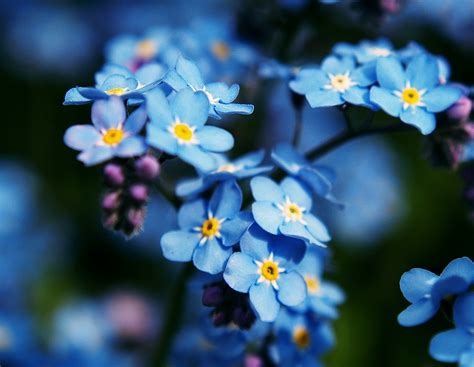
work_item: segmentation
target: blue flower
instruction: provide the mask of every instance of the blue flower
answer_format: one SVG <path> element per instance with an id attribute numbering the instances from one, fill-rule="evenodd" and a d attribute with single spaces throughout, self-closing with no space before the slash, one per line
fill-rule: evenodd
<path id="1" fill-rule="evenodd" d="M 215 154 L 213 155 L 218 165 L 218 168 L 212 171 L 202 174 L 199 178 L 184 180 L 178 183 L 176 187 L 176 193 L 178 196 L 187 197 L 196 195 L 206 190 L 216 183 L 219 182 L 231 179 L 243 179 L 264 173 L 269 171 L 274 167 L 270 166 L 259 166 L 263 159 L 265 154 L 263 150 L 256 151 L 246 154 L 232 161 L 228 160 L 223 154 Z"/>
<path id="2" fill-rule="evenodd" d="M 293 268 L 303 257 L 306 247 L 303 241 L 281 236 L 273 236 L 267 233 L 254 223 L 242 237 L 240 243 L 241 252 L 233 253 L 228 262 L 224 274 L 224 278 L 228 285 L 236 291 L 249 294 L 251 304 L 260 319 L 265 322 L 271 322 L 275 320 L 280 309 L 280 304 L 287 306 L 296 306 L 304 301 L 306 294 L 306 288 L 304 280 Z"/>
<path id="3" fill-rule="evenodd" d="M 296 179 L 289 177 L 285 178 L 279 185 L 270 179 L 265 177 L 260 176 L 251 179 L 251 188 L 255 201 L 252 205 L 252 211 L 255 221 L 266 231 L 275 235 L 281 234 L 287 236 L 297 238 L 308 241 L 313 244 L 319 245 L 325 247 L 324 242 L 330 241 L 330 236 L 324 224 L 312 214 L 310 212 L 312 204 L 311 196 L 307 188 L 300 183 Z"/>
<path id="4" fill-rule="evenodd" d="M 151 121 L 147 128 L 147 140 L 150 145 L 172 155 L 176 155 L 186 162 L 193 165 L 198 169 L 204 171 L 210 171 L 216 168 L 217 164 L 210 152 L 222 152 L 231 149 L 235 143 L 231 134 L 224 130 L 213 126 L 204 126 L 207 120 L 209 111 L 209 100 L 204 92 L 194 92 L 190 89 L 180 90 L 169 102 L 161 90 L 155 89 L 147 93 L 146 100 L 147 111 Z"/>
<path id="5" fill-rule="evenodd" d="M 400 118 L 405 123 L 416 126 L 424 134 L 430 134 L 436 127 L 436 119 L 434 114 L 446 110 L 461 97 L 461 89 L 451 86 L 439 86 L 439 68 L 437 60 L 433 57 L 428 55 L 422 55 L 415 58 L 410 62 L 405 70 L 400 61 L 392 57 L 383 58 L 377 61 L 376 69 L 377 77 L 380 87 L 376 86 L 372 87 L 370 94 L 371 101 L 379 106 L 389 115 Z"/>
<path id="6" fill-rule="evenodd" d="M 398 316 L 398 322 L 403 326 L 415 326 L 425 322 L 434 316 L 439 309 L 441 300 L 445 297 L 449 295 L 459 294 L 465 292 L 474 281 L 474 264 L 469 258 L 463 257 L 450 262 L 443 271 L 440 276 L 438 276 L 429 271 L 419 268 L 415 268 L 403 274 L 400 281 L 400 288 L 405 298 L 412 304 Z"/>
<path id="7" fill-rule="evenodd" d="M 276 335 L 276 339 L 271 348 L 271 354 L 276 364 L 283 367 L 319 367 L 323 366 L 316 360 L 334 346 L 335 340 L 333 331 L 328 322 L 322 321 L 317 321 L 308 314 L 299 314 L 286 310 L 281 312 L 275 323 Z"/>
<path id="8" fill-rule="evenodd" d="M 73 149 L 82 151 L 78 156 L 79 160 L 90 166 L 106 161 L 114 157 L 130 157 L 139 155 L 145 152 L 147 146 L 143 137 L 138 135 L 142 129 L 146 122 L 147 116 L 144 108 L 140 108 L 135 111 L 126 119 L 126 111 L 123 103 L 121 99 L 117 97 L 111 97 L 110 99 L 97 101 L 93 104 L 91 116 L 93 125 L 76 125 L 69 128 L 66 132 L 64 138 L 65 144 Z"/>
<path id="9" fill-rule="evenodd" d="M 308 295 L 304 303 L 303 303 L 295 309 L 302 312 L 309 310 L 313 311 L 318 317 L 334 319 L 338 317 L 338 312 L 336 307 L 344 301 L 345 297 L 343 291 L 336 285 L 331 282 L 325 281 L 322 278 L 324 270 L 324 263 L 325 257 L 320 248 L 310 247 L 307 251 L 303 259 L 296 269 L 303 277 L 306 283 Z"/>
<path id="10" fill-rule="evenodd" d="M 253 112 L 254 106 L 250 104 L 244 104 L 232 103 L 237 97 L 240 89 L 238 85 L 234 84 L 229 87 L 224 83 L 219 82 L 204 84 L 201 74 L 196 64 L 182 57 L 179 57 L 175 67 L 175 71 L 169 73 L 165 79 L 166 83 L 172 87 L 176 92 L 186 88 L 190 88 L 194 91 L 203 91 L 208 98 L 210 105 L 210 115 L 215 118 L 221 119 L 223 114 L 237 114 L 248 115 Z"/>
<path id="11" fill-rule="evenodd" d="M 332 193 L 333 185 L 336 179 L 335 173 L 329 167 L 310 163 L 290 145 L 285 143 L 280 143 L 272 150 L 272 159 L 277 165 L 289 174 L 297 178 L 310 187 L 314 194 L 323 198 L 340 206 L 342 206 L 335 198 Z"/>
<path id="12" fill-rule="evenodd" d="M 88 103 L 92 101 L 103 99 L 107 99 L 111 96 L 118 96 L 123 99 L 130 99 L 134 98 L 143 100 L 143 94 L 154 88 L 160 83 L 166 71 L 160 64 L 154 63 L 145 65 L 134 74 L 124 67 L 116 64 L 106 64 L 101 71 L 97 72 L 95 76 L 96 87 L 74 87 L 67 91 L 65 98 L 64 105 L 75 105 Z"/>
<path id="13" fill-rule="evenodd" d="M 164 255 L 168 260 L 182 262 L 192 261 L 199 270 L 212 274 L 216 274 L 223 271 L 226 263 L 232 252 L 232 246 L 238 243 L 243 233 L 252 222 L 249 213 L 239 212 L 242 204 L 242 193 L 235 181 L 226 181 L 215 190 L 209 202 L 199 199 L 184 204 L 178 212 L 178 222 L 181 229 L 166 233 L 161 239 L 161 246 Z"/>
<path id="14" fill-rule="evenodd" d="M 303 68 L 290 83 L 290 87 L 294 92 L 305 95 L 311 107 L 325 107 L 341 105 L 347 102 L 356 105 L 360 105 L 371 107 L 368 87 L 375 82 L 375 74 L 372 66 L 364 66 L 356 68 L 353 58 L 345 57 L 340 59 L 333 56 L 328 56 L 322 63 L 321 68 Z"/>
<path id="15" fill-rule="evenodd" d="M 363 64 L 375 61 L 379 58 L 394 55 L 396 51 L 394 49 L 393 44 L 388 40 L 383 38 L 377 39 L 379 40 L 371 41 L 365 40 L 356 45 L 345 43 L 339 43 L 334 46 L 333 52 L 341 56 L 354 56 L 359 63 Z"/>
<path id="16" fill-rule="evenodd" d="M 440 333 L 434 336 L 430 344 L 430 355 L 435 359 L 441 362 L 446 362 L 450 363 L 459 362 L 459 366 L 464 367 L 470 367 L 474 366 L 474 311 L 474 292 L 469 292 L 458 297 L 454 305 L 453 315 L 454 315 L 455 328 Z"/>

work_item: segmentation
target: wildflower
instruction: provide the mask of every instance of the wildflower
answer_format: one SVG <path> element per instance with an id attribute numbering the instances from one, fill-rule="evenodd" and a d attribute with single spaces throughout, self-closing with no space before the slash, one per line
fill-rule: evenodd
<path id="1" fill-rule="evenodd" d="M 376 61 L 379 58 L 387 57 L 391 55 L 394 55 L 395 51 L 393 45 L 389 40 L 383 38 L 377 39 L 379 40 L 371 41 L 365 40 L 356 45 L 345 43 L 340 43 L 335 45 L 333 52 L 341 56 L 354 56 L 360 64 L 363 64 Z"/>

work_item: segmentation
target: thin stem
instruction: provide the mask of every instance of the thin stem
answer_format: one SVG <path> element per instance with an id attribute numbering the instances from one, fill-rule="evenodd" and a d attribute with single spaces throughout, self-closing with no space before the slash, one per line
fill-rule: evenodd
<path id="1" fill-rule="evenodd" d="M 171 291 L 172 293 L 168 303 L 164 319 L 164 323 L 161 331 L 160 340 L 160 344 L 158 348 L 157 355 L 155 362 L 155 366 L 166 366 L 172 343 L 176 334 L 179 330 L 182 322 L 186 296 L 186 288 L 188 280 L 192 276 L 194 269 L 193 263 L 189 262 L 181 270 Z"/>
<path id="2" fill-rule="evenodd" d="M 405 124 L 400 123 L 400 124 L 385 127 L 371 128 L 354 132 L 346 131 L 340 134 L 329 140 L 325 143 L 321 145 L 306 153 L 306 157 L 311 160 L 318 158 L 328 153 L 332 150 L 336 148 L 350 140 L 364 136 L 376 134 L 381 133 L 387 133 L 409 131 L 413 131 L 414 129 L 412 126 Z"/>

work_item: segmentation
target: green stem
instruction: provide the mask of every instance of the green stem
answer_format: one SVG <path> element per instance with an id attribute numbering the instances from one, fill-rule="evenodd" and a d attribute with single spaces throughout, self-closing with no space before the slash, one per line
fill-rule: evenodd
<path id="1" fill-rule="evenodd" d="M 187 283 L 194 271 L 194 267 L 192 262 L 188 262 L 181 270 L 171 291 L 164 319 L 164 323 L 161 332 L 159 345 L 154 365 L 162 367 L 166 366 L 173 340 L 176 334 L 179 330 L 182 322 L 186 298 L 186 291 Z"/>

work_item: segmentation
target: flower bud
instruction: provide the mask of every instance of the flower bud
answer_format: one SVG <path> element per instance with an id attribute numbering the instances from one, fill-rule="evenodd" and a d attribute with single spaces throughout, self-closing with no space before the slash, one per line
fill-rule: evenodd
<path id="1" fill-rule="evenodd" d="M 159 175 L 160 169 L 160 165 L 158 161 L 155 156 L 149 155 L 145 155 L 139 159 L 135 164 L 135 168 L 137 176 L 143 179 L 148 180 L 153 180 Z"/>
<path id="2" fill-rule="evenodd" d="M 212 317 L 213 325 L 217 327 L 226 325 L 228 322 L 225 312 L 221 312 L 217 311 L 215 312 L 213 312 Z"/>
<path id="3" fill-rule="evenodd" d="M 122 185 L 125 181 L 125 177 L 123 169 L 120 165 L 114 163 L 110 163 L 105 166 L 104 171 L 104 177 L 107 184 L 113 187 L 117 187 Z"/>
<path id="4" fill-rule="evenodd" d="M 244 365 L 244 367 L 262 367 L 265 365 L 260 357 L 255 355 L 250 354 L 245 356 Z"/>
<path id="5" fill-rule="evenodd" d="M 464 120 L 468 118 L 472 110 L 472 102 L 468 97 L 464 96 L 462 96 L 457 102 L 448 109 L 447 113 L 449 118 L 455 120 Z"/>
<path id="6" fill-rule="evenodd" d="M 114 212 L 104 217 L 103 222 L 103 226 L 106 228 L 113 230 L 117 226 L 119 219 L 117 213 Z"/>
<path id="7" fill-rule="evenodd" d="M 107 192 L 103 197 L 102 202 L 102 208 L 106 210 L 113 210 L 117 209 L 120 205 L 121 201 L 120 194 L 118 191 Z"/>
<path id="8" fill-rule="evenodd" d="M 250 329 L 251 327 L 254 323 L 256 319 L 255 315 L 253 313 L 248 305 L 244 306 L 239 306 L 234 309 L 232 315 L 232 321 L 242 329 Z"/>
<path id="9" fill-rule="evenodd" d="M 130 209 L 127 214 L 127 220 L 128 224 L 132 227 L 130 232 L 132 233 L 137 231 L 141 229 L 144 223 L 146 211 L 145 208 L 140 208 L 138 209 Z"/>
<path id="10" fill-rule="evenodd" d="M 130 187 L 129 192 L 130 196 L 132 200 L 139 204 L 144 203 L 148 200 L 149 190 L 147 186 L 143 184 L 135 184 Z"/>
<path id="11" fill-rule="evenodd" d="M 202 302 L 204 306 L 211 307 L 215 307 L 223 303 L 224 301 L 224 290 L 218 285 L 213 285 L 206 287 L 203 292 L 202 298 Z"/>

